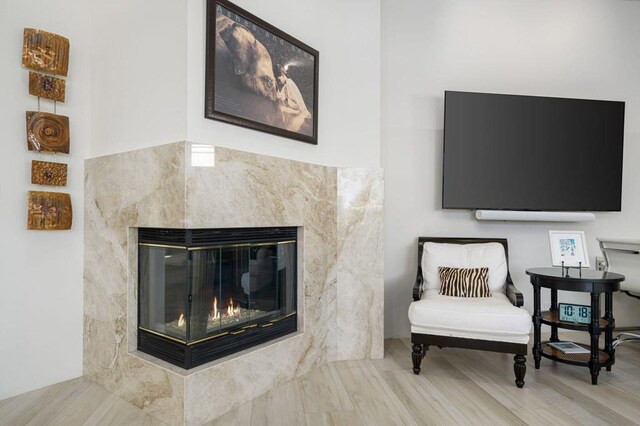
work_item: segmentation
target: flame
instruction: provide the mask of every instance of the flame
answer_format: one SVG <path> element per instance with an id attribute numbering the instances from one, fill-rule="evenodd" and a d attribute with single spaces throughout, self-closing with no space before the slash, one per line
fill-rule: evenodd
<path id="1" fill-rule="evenodd" d="M 180 314 L 180 316 L 178 320 L 178 327 L 183 327 L 185 325 L 185 321 L 184 314 Z"/>
<path id="2" fill-rule="evenodd" d="M 212 312 L 211 316 L 213 320 L 219 320 L 220 318 L 220 312 L 218 312 L 218 308 L 217 306 L 218 300 L 217 302 L 217 297 L 214 297 L 213 302 L 212 308 Z"/>
<path id="3" fill-rule="evenodd" d="M 230 298 L 229 303 L 227 309 L 227 316 L 235 316 L 240 314 L 240 306 L 234 306 L 234 303 L 232 298 Z"/>
<path id="4" fill-rule="evenodd" d="M 227 315 L 229 316 L 233 316 L 234 314 L 233 304 L 233 300 L 234 299 L 230 298 L 228 307 L 227 308 Z"/>
<path id="5" fill-rule="evenodd" d="M 212 304 L 212 309 L 210 315 L 211 320 L 220 320 L 223 312 L 225 313 L 224 316 L 227 317 L 239 316 L 241 311 L 241 307 L 234 304 L 233 298 L 230 298 L 226 309 L 218 310 L 218 302 L 217 297 L 214 297 Z"/>

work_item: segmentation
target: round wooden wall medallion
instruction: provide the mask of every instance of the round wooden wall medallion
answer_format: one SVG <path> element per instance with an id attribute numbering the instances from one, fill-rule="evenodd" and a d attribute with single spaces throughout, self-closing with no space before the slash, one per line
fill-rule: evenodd
<path id="1" fill-rule="evenodd" d="M 65 116 L 42 112 L 26 111 L 27 140 L 28 150 L 35 151 L 69 153 L 70 138 L 69 129 L 69 119 Z"/>

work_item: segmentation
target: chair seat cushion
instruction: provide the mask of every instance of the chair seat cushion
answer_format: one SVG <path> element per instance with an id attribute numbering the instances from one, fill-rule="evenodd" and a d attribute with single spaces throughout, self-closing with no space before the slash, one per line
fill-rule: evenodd
<path id="1" fill-rule="evenodd" d="M 492 292 L 492 297 L 486 298 L 473 298 L 455 297 L 440 295 L 436 289 L 428 289 L 421 300 L 411 303 L 408 314 L 412 333 L 426 334 L 473 339 L 519 343 L 528 343 L 531 326 L 531 317 L 526 310 L 513 306 L 505 295 L 501 292 Z"/>

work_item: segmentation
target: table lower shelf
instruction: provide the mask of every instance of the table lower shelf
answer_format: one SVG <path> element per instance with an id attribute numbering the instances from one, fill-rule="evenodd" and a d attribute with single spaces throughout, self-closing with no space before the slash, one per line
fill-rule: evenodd
<path id="1" fill-rule="evenodd" d="M 559 320 L 559 315 L 557 311 L 546 311 L 541 313 L 541 323 L 546 325 L 553 326 L 563 329 L 579 330 L 584 331 L 589 331 L 591 325 L 587 324 L 564 322 Z M 605 331 L 608 329 L 614 329 L 611 323 L 607 320 L 603 318 L 600 318 L 598 324 L 601 331 Z"/>
<path id="2" fill-rule="evenodd" d="M 589 366 L 589 362 L 591 357 L 591 353 L 568 354 L 549 346 L 548 342 L 542 342 L 542 356 L 549 359 L 569 364 L 581 366 Z M 610 360 L 609 355 L 605 352 L 599 349 L 599 361 L 602 366 L 607 366 Z M 591 348 L 587 345 L 576 343 L 579 345 L 587 349 Z"/>

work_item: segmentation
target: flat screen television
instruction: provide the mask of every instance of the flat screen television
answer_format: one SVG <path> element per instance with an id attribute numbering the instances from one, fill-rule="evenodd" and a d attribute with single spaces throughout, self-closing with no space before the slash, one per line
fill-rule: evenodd
<path id="1" fill-rule="evenodd" d="M 445 91 L 445 101 L 442 208 L 449 209 L 515 210 L 526 211 L 621 211 L 624 120 L 625 102 Z"/>

